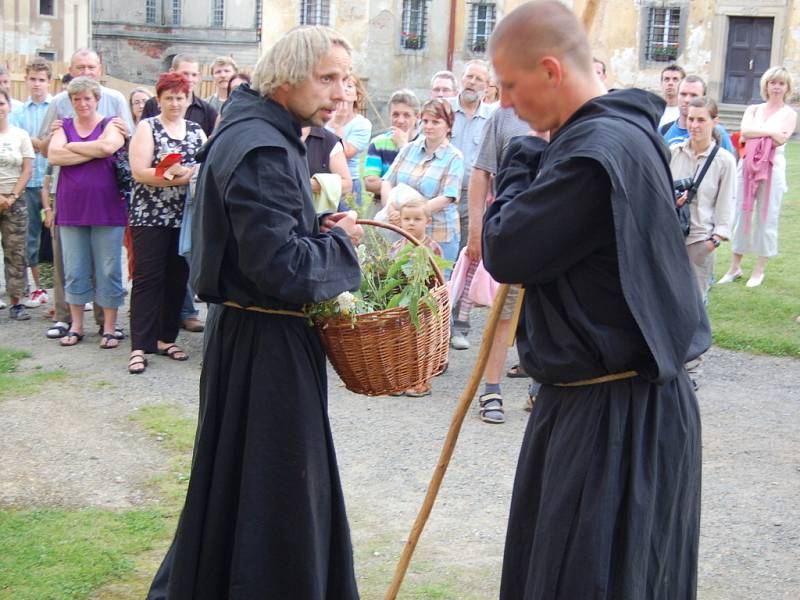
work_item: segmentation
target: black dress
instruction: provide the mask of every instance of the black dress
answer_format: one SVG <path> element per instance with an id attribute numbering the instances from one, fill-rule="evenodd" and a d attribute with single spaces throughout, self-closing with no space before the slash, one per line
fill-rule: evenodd
<path id="1" fill-rule="evenodd" d="M 173 545 L 152 586 L 149 597 L 174 600 L 275 599 L 320 600 L 358 599 L 347 520 L 328 418 L 325 357 L 317 335 L 304 318 L 260 313 L 217 305 L 208 333 L 200 387 L 200 417 L 188 494 Z M 202 299 L 216 304 L 229 299 L 241 305 L 290 310 L 358 287 L 360 275 L 356 255 L 346 234 L 340 228 L 321 235 L 311 202 L 309 175 L 299 128 L 285 108 L 247 89 L 234 91 L 224 120 L 204 151 L 204 164 L 199 177 L 193 229 L 192 285 Z"/>
<path id="2" fill-rule="evenodd" d="M 525 306 L 517 335 L 521 365 L 542 384 L 525 434 L 513 490 L 500 593 L 501 600 L 582 600 L 586 599 L 683 600 L 695 598 L 700 508 L 700 420 L 696 399 L 682 365 L 705 350 L 711 342 L 707 320 L 691 274 L 673 204 L 668 156 L 654 129 L 664 103 L 645 91 L 628 90 L 593 99 L 578 110 L 546 145 L 535 138 L 517 138 L 511 145 L 497 181 L 498 193 L 484 220 L 483 256 L 488 271 L 499 281 L 524 283 Z M 575 387 L 554 386 L 632 370 L 640 374 L 630 379 Z"/>

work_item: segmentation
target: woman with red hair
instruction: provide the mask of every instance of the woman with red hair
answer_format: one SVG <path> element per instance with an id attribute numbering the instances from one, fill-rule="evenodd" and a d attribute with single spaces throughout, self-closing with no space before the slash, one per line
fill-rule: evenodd
<path id="1" fill-rule="evenodd" d="M 189 271 L 186 261 L 178 252 L 179 235 L 189 181 L 196 167 L 195 156 L 207 138 L 199 124 L 184 119 L 190 92 L 188 79 L 180 73 L 170 72 L 161 75 L 155 88 L 160 110 L 159 115 L 141 120 L 131 141 L 129 154 L 134 185 L 129 214 L 135 259 L 130 307 L 131 349 L 128 371 L 132 374 L 143 374 L 148 364 L 145 354 L 156 353 L 181 362 L 189 356 L 174 343 L 179 330 L 181 306 L 184 298 Z M 164 157 L 178 153 L 181 160 L 165 169 L 157 167 Z"/>

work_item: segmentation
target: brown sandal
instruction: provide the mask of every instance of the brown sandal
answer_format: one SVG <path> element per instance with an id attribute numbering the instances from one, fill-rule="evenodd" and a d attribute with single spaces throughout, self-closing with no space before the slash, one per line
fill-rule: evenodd
<path id="1" fill-rule="evenodd" d="M 101 349 L 114 349 L 119 347 L 119 339 L 113 334 L 107 333 L 103 334 L 99 345 Z"/>
<path id="2" fill-rule="evenodd" d="M 140 374 L 144 373 L 148 365 L 148 361 L 144 354 L 131 354 L 128 365 L 128 370 L 129 374 Z M 138 367 L 141 365 L 141 368 Z"/>
<path id="3" fill-rule="evenodd" d="M 175 344 L 171 344 L 162 349 L 158 349 L 157 352 L 158 355 L 165 356 L 173 360 L 180 361 L 186 361 L 189 357 L 187 353 Z"/>

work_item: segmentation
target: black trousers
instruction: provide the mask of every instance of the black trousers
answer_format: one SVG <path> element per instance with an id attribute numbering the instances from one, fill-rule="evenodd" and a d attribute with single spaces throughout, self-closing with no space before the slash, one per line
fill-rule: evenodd
<path id="1" fill-rule="evenodd" d="M 189 272 L 188 264 L 178 253 L 179 228 L 131 226 L 134 254 L 134 269 L 130 308 L 131 350 L 143 350 L 147 353 L 157 352 L 157 341 L 174 342 L 179 332 L 181 307 L 183 303 Z"/>

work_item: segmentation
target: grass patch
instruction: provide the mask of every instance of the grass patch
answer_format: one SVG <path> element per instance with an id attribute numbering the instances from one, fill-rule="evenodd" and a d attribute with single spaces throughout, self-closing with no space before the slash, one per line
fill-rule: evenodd
<path id="1" fill-rule="evenodd" d="M 7 374 L 15 372 L 17 369 L 21 360 L 32 357 L 30 353 L 23 351 L 17 351 L 1 348 L 0 349 L 0 374 Z"/>
<path id="2" fill-rule="evenodd" d="M 183 417 L 177 408 L 158 406 L 141 408 L 132 418 L 175 455 L 169 474 L 154 479 L 152 483 L 163 500 L 150 509 L 115 512 L 92 509 L 73 511 L 53 509 L 0 512 L 0 600 L 66 600 L 90 598 L 97 600 L 125 600 L 143 597 L 174 533 L 181 504 L 185 495 L 196 421 Z M 12 373 L 26 353 L 3 351 L 0 355 L 0 368 Z"/>
<path id="3" fill-rule="evenodd" d="M 463 566 L 451 563 L 441 556 L 432 556 L 425 547 L 417 547 L 398 594 L 398 600 L 484 600 L 492 595 L 485 589 L 488 581 L 494 583 L 495 576 L 479 568 Z M 355 542 L 354 557 L 359 593 L 364 600 L 377 600 L 384 597 L 393 577 L 403 544 L 398 544 L 388 533 L 370 535 L 369 541 L 361 540 Z"/>
<path id="4" fill-rule="evenodd" d="M 67 600 L 84 598 L 94 589 L 134 568 L 131 557 L 152 548 L 153 540 L 164 536 L 165 523 L 159 511 L 134 511 L 114 513 L 97 510 L 66 511 L 56 510 L 0 512 L 0 548 L 4 549 L 0 557 L 0 598 L 19 600 Z"/>
<path id="5" fill-rule="evenodd" d="M 66 377 L 66 372 L 62 370 L 46 371 L 41 371 L 41 366 L 34 367 L 37 372 L 31 373 L 18 373 L 20 361 L 32 357 L 29 352 L 0 348 L 0 399 L 16 396 L 31 395 L 42 385 L 49 382 L 61 380 Z"/>
<path id="6" fill-rule="evenodd" d="M 154 477 L 151 483 L 158 491 L 159 495 L 164 498 L 163 507 L 170 513 L 177 514 L 185 497 L 191 466 L 191 456 L 193 448 L 196 426 L 196 420 L 187 418 L 175 407 L 160 405 L 142 407 L 130 418 L 153 435 L 162 446 L 174 453 L 168 473 Z"/>
<path id="7" fill-rule="evenodd" d="M 779 255 L 768 261 L 764 283 L 759 288 L 746 288 L 744 284 L 754 265 L 755 257 L 746 256 L 741 266 L 746 276 L 732 284 L 712 286 L 708 310 L 716 345 L 726 348 L 757 353 L 800 358 L 800 325 L 795 322 L 800 310 L 800 142 L 791 142 L 786 147 L 788 190 L 783 200 L 779 230 Z M 729 244 L 724 244 L 716 260 L 715 271 L 717 279 L 728 270 L 732 257 Z"/>

